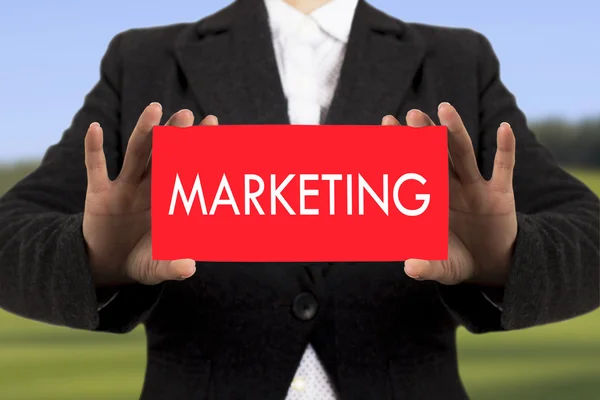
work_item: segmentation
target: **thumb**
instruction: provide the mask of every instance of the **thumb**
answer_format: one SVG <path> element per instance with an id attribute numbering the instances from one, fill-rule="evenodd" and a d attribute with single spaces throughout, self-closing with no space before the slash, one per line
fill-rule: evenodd
<path id="1" fill-rule="evenodd" d="M 405 261 L 404 272 L 410 277 L 416 280 L 422 281 L 427 280 L 436 281 L 443 284 L 449 285 L 453 285 L 460 282 L 459 276 L 460 274 L 455 271 L 453 265 L 447 261 L 433 261 L 418 259 L 410 259 Z"/>
<path id="2" fill-rule="evenodd" d="M 437 273 L 437 269 L 433 265 L 431 261 L 419 259 L 409 259 L 405 261 L 404 271 L 407 275 L 412 278 L 418 280 L 436 280 L 442 278 L 440 273 Z"/>
<path id="3" fill-rule="evenodd" d="M 194 275 L 196 270 L 195 261 L 191 259 L 178 259 L 180 260 L 168 261 L 161 261 L 154 263 L 153 270 L 150 272 L 149 277 L 151 281 L 158 283 L 166 281 L 179 280 L 184 280 Z"/>

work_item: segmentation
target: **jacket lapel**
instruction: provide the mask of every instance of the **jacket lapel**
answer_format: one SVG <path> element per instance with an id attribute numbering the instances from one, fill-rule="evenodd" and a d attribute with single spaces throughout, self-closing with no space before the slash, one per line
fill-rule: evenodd
<path id="1" fill-rule="evenodd" d="M 176 56 L 185 77 L 204 114 L 215 114 L 222 124 L 288 124 L 287 104 L 279 76 L 268 20 L 267 10 L 262 0 L 237 0 L 227 8 L 203 20 L 181 34 L 176 45 Z"/>
<path id="2" fill-rule="evenodd" d="M 276 62 L 266 8 L 262 0 L 237 0 L 225 9 L 183 31 L 176 44 L 175 53 L 183 74 L 203 113 L 216 115 L 222 124 L 289 124 L 287 105 Z M 397 115 L 409 95 L 425 54 L 425 45 L 410 27 L 370 6 L 366 1 L 360 0 L 357 7 L 337 88 L 324 123 L 350 125 L 379 124 L 385 114 Z"/>
<path id="3" fill-rule="evenodd" d="M 358 125 L 369 125 L 380 124 L 382 117 L 388 114 L 397 115 L 411 88 L 412 83 L 422 63 L 425 52 L 425 47 L 421 40 L 406 24 L 383 13 L 362 0 L 358 3 L 336 92 L 324 123 L 329 124 Z"/>

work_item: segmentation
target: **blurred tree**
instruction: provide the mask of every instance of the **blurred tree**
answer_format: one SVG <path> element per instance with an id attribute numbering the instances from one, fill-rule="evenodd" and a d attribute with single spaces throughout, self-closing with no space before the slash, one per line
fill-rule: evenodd
<path id="1" fill-rule="evenodd" d="M 571 123 L 558 119 L 550 119 L 532 124 L 532 128 L 541 143 L 545 145 L 553 154 L 556 159 L 561 165 L 569 167 L 575 167 L 600 168 L 600 117 L 595 118 L 591 118 L 575 123 Z"/>

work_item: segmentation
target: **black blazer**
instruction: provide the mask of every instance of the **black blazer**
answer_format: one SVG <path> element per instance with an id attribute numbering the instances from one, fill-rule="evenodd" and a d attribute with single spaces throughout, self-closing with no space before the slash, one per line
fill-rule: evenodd
<path id="1" fill-rule="evenodd" d="M 214 113 L 222 124 L 282 124 L 289 123 L 262 0 L 240 0 L 199 22 L 123 32 L 112 40 L 102 61 L 100 77 L 59 142 L 48 150 L 40 167 L 6 194 L 0 201 L 0 306 L 30 319 L 81 329 L 125 333 L 143 322 L 148 336 L 148 362 L 142 399 L 283 399 L 307 344 L 312 342 L 344 400 L 373 399 L 455 400 L 468 398 L 458 374 L 455 335 L 459 323 L 476 333 L 524 328 L 574 317 L 599 306 L 599 202 L 589 189 L 559 168 L 547 150 L 537 143 L 514 99 L 500 80 L 498 62 L 488 40 L 474 31 L 404 23 L 380 12 L 361 0 L 358 6 L 341 75 L 341 79 L 325 124 L 380 124 L 384 114 L 395 114 L 402 122 L 408 110 L 417 107 L 436 119 L 437 104 L 448 100 L 458 109 L 471 135 L 482 173 L 489 178 L 492 169 L 497 128 L 502 121 L 510 122 L 517 136 L 517 158 L 514 182 L 519 228 L 511 273 L 507 286 L 499 291 L 503 312 L 484 299 L 480 288 L 463 284 L 450 287 L 406 278 L 402 263 L 328 263 L 260 264 L 199 262 L 195 276 L 184 282 L 172 282 L 150 287 L 138 285 L 123 288 L 116 299 L 98 313 L 97 296 L 90 274 L 81 228 L 86 186 L 83 145 L 88 124 L 96 120 L 103 126 L 108 165 L 113 178 L 118 174 L 130 133 L 144 107 L 152 101 L 162 102 L 165 119 L 181 108 L 190 108 L 198 118 Z"/>

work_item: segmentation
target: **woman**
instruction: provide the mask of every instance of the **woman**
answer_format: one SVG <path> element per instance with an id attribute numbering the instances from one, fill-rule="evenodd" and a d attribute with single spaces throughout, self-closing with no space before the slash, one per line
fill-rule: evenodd
<path id="1" fill-rule="evenodd" d="M 101 77 L 59 142 L 48 150 L 41 166 L 0 199 L 0 306 L 24 317 L 80 329 L 125 333 L 143 322 L 148 334 L 148 362 L 142 399 L 338 399 L 467 399 L 457 370 L 455 330 L 461 324 L 476 333 L 524 328 L 574 317 L 598 307 L 598 200 L 589 189 L 559 168 L 545 149 L 537 143 L 513 97 L 500 80 L 498 62 L 488 40 L 473 31 L 403 23 L 358 0 L 239 0 L 197 23 L 127 31 L 114 37 L 101 64 Z M 399 119 L 414 127 L 438 123 L 449 128 L 449 152 L 452 159 L 449 256 L 447 261 L 409 260 L 404 263 L 215 263 L 190 260 L 152 261 L 150 233 L 150 161 L 152 127 L 161 124 L 189 127 L 202 117 L 202 124 L 398 124 Z"/>

